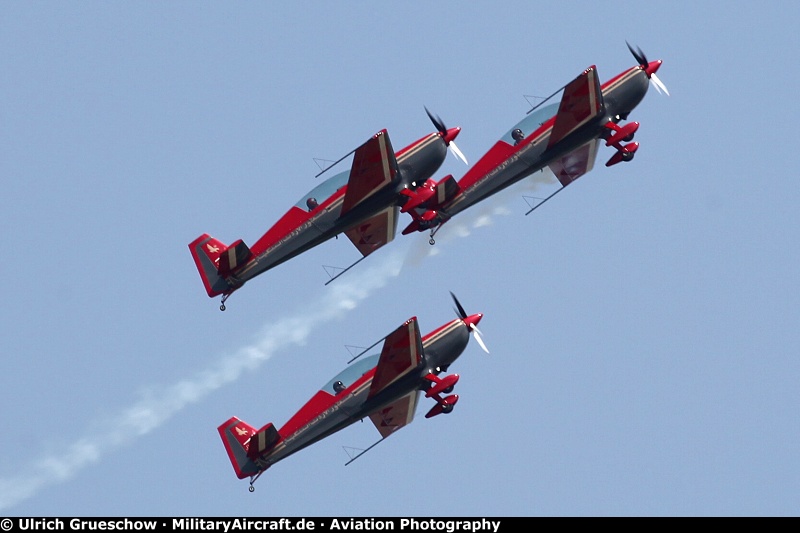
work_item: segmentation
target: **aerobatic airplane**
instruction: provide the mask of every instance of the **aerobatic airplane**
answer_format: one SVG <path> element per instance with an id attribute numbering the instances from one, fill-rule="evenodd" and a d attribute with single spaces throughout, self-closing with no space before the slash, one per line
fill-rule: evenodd
<path id="1" fill-rule="evenodd" d="M 451 174 L 437 181 L 432 177 L 444 161 L 448 148 L 466 163 L 466 159 L 453 142 L 461 128 L 446 128 L 440 119 L 427 112 L 438 130 L 394 154 L 386 129 L 381 131 L 355 150 L 351 169 L 332 177 L 304 196 L 250 248 L 240 239 L 228 246 L 205 233 L 188 245 L 209 297 L 222 295 L 220 309 L 225 310 L 225 300 L 250 279 L 343 232 L 347 235 L 362 255 L 358 262 L 394 238 L 400 212 L 409 214 L 413 220 L 401 233 L 429 231 L 431 245 L 438 230 L 456 214 L 546 167 L 554 173 L 561 187 L 530 210 L 528 214 L 592 168 L 601 142 L 615 150 L 606 166 L 632 160 L 640 145 L 632 140 L 639 126 L 638 122 L 623 123 L 644 97 L 651 82 L 660 91 L 668 91 L 656 74 L 663 61 L 648 61 L 643 52 L 628 45 L 638 64 L 601 85 L 595 66 L 590 67 L 538 105 L 504 135 L 457 181 Z M 560 93 L 560 102 L 546 104 Z"/>
<path id="2" fill-rule="evenodd" d="M 204 233 L 188 245 L 209 297 L 222 295 L 220 309 L 224 311 L 226 298 L 254 277 L 342 233 L 346 234 L 364 258 L 394 238 L 398 219 L 400 191 L 415 188 L 433 175 L 443 163 L 448 149 L 466 164 L 466 159 L 454 142 L 461 128 L 447 128 L 438 116 L 425 109 L 437 130 L 395 153 L 386 130 L 380 131 L 336 163 L 354 154 L 350 170 L 334 175 L 307 193 L 293 206 L 250 248 L 240 239 L 228 245 Z"/>
<path id="3" fill-rule="evenodd" d="M 352 359 L 353 361 L 383 341 L 382 352 L 361 359 L 331 379 L 293 416 L 279 430 L 270 422 L 258 430 L 234 416 L 217 428 L 238 479 L 250 478 L 250 492 L 254 490 L 253 482 L 267 469 L 279 461 L 312 444 L 365 418 L 369 418 L 381 435 L 379 440 L 351 459 L 348 464 L 402 427 L 412 422 L 421 394 L 435 402 L 424 417 L 428 418 L 452 411 L 459 398 L 457 394 L 450 394 L 459 378 L 458 373 L 440 377 L 466 348 L 471 332 L 482 349 L 489 353 L 476 326 L 484 316 L 480 313 L 468 315 L 453 294 L 458 317 L 424 336 L 420 335 L 416 317 L 412 317 L 388 335 Z"/>
<path id="4" fill-rule="evenodd" d="M 638 121 L 621 124 L 644 98 L 651 82 L 659 92 L 669 92 L 656 74 L 663 61 L 648 61 L 641 49 L 635 50 L 627 44 L 638 64 L 601 85 L 595 65 L 589 68 L 535 107 L 520 122 L 510 129 L 457 181 L 450 175 L 438 181 L 430 179 L 416 189 L 408 188 L 400 191 L 407 199 L 400 211 L 410 213 L 413 220 L 401 233 L 408 234 L 417 231 L 430 231 L 430 244 L 435 244 L 434 235 L 445 223 L 458 213 L 536 172 L 548 166 L 562 186 L 530 210 L 528 214 L 568 185 L 592 169 L 601 142 L 615 150 L 605 166 L 632 160 L 639 147 L 639 142 L 631 142 L 639 126 Z M 546 104 L 558 94 L 562 93 L 560 101 Z"/>

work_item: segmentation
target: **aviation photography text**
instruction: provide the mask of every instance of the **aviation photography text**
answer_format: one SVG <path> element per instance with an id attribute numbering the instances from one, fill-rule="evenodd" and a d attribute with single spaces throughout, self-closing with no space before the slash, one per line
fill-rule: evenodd
<path id="1" fill-rule="evenodd" d="M 177 531 L 203 531 L 225 533 L 241 531 L 246 532 L 278 531 L 319 532 L 381 531 L 399 531 L 445 533 L 474 532 L 498 533 L 503 519 L 469 518 L 314 518 L 137 518 L 1 518 L 0 523 L 0 532 L 35 531 Z"/>

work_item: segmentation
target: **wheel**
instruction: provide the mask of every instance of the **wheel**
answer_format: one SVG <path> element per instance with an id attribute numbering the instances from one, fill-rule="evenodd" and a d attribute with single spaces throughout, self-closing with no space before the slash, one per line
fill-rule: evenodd
<path id="1" fill-rule="evenodd" d="M 226 306 L 223 304 L 222 303 L 219 307 L 220 311 L 224 311 L 226 310 Z"/>
<path id="2" fill-rule="evenodd" d="M 444 414 L 448 414 L 452 412 L 453 410 L 454 405 L 445 405 L 444 407 L 443 405 L 442 412 Z"/>
<path id="3" fill-rule="evenodd" d="M 629 142 L 633 140 L 634 138 L 634 133 L 629 134 L 631 135 L 626 136 L 623 140 L 623 142 Z"/>
<path id="4" fill-rule="evenodd" d="M 434 246 L 435 242 L 434 238 L 430 238 L 429 240 L 429 244 Z"/>
<path id="5" fill-rule="evenodd" d="M 451 393 L 454 389 L 454 386 L 451 385 L 442 391 L 446 394 L 447 394 Z"/>
<path id="6" fill-rule="evenodd" d="M 626 162 L 631 161 L 633 158 L 635 154 L 632 152 L 623 152 L 622 156 L 622 160 Z"/>
<path id="7" fill-rule="evenodd" d="M 248 492 L 254 492 L 255 489 L 253 485 L 250 485 L 248 490 L 250 491 Z"/>

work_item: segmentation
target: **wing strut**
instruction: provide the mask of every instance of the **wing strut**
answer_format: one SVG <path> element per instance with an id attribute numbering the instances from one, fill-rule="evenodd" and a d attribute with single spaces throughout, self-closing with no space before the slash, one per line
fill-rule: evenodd
<path id="1" fill-rule="evenodd" d="M 367 257 L 368 256 L 364 255 L 352 264 L 349 266 L 345 268 L 340 272 L 334 276 L 330 277 L 332 278 L 326 282 L 325 283 L 326 286 L 346 272 Z"/>
<path id="2" fill-rule="evenodd" d="M 351 359 L 349 360 L 347 364 L 349 364 L 366 353 L 368 351 L 375 347 L 378 344 L 386 340 L 388 336 L 395 332 L 393 331 L 392 333 L 388 334 L 374 343 L 374 344 L 367 348 L 363 350 Z"/>
<path id="3" fill-rule="evenodd" d="M 566 88 L 569 83 L 563 86 L 550 95 L 545 98 L 540 102 L 534 106 L 528 111 L 527 110 L 526 115 L 529 114 L 541 106 L 555 96 L 561 91 Z"/>
<path id="4" fill-rule="evenodd" d="M 565 188 L 565 186 L 563 186 L 557 190 L 540 202 L 533 207 L 527 212 L 525 213 L 526 217 L 529 214 L 548 200 Z"/>
<path id="5" fill-rule="evenodd" d="M 319 177 L 321 175 L 331 168 L 333 167 L 346 158 L 351 155 L 357 150 L 353 148 L 353 150 L 330 165 L 317 174 L 316 173 L 315 178 Z"/>
<path id="6" fill-rule="evenodd" d="M 348 465 L 364 454 L 370 450 L 378 444 L 387 438 L 388 437 L 383 437 L 350 459 L 345 465 L 346 466 Z"/>

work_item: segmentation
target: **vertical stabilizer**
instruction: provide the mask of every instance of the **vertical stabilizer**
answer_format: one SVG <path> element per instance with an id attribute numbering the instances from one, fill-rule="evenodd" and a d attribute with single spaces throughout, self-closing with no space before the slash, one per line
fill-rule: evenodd
<path id="1" fill-rule="evenodd" d="M 256 429 L 236 417 L 232 417 L 224 423 L 218 427 L 218 431 L 225 447 L 227 453 L 238 478 L 243 479 L 257 474 L 262 470 L 248 456 L 248 450 L 250 443 L 251 437 L 256 434 Z"/>
<path id="2" fill-rule="evenodd" d="M 209 297 L 214 297 L 227 291 L 231 288 L 226 281 L 219 273 L 219 263 L 221 255 L 228 247 L 220 241 L 212 237 L 207 234 L 203 234 L 188 245 L 194 260 Z"/>

